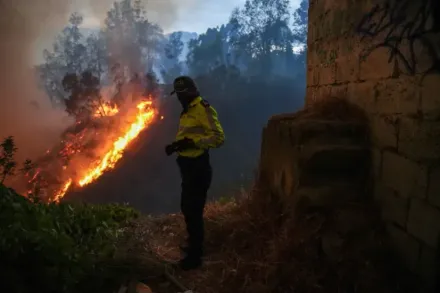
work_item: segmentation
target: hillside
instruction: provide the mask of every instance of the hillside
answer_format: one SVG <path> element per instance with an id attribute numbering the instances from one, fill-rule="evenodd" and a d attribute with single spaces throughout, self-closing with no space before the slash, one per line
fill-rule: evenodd
<path id="1" fill-rule="evenodd" d="M 54 292 L 109 292 L 135 280 L 147 284 L 156 293 L 179 292 L 187 288 L 203 293 L 238 292 L 378 292 L 411 292 L 411 278 L 402 278 L 402 273 L 389 250 L 377 209 L 369 198 L 360 161 L 368 163 L 368 157 L 350 157 L 356 164 L 342 164 L 338 174 L 334 173 L 334 165 L 324 153 L 338 149 L 360 149 L 369 141 L 358 138 L 368 136 L 361 112 L 338 100 L 327 99 L 331 102 L 287 116 L 280 116 L 275 119 L 289 119 L 301 127 L 300 137 L 310 151 L 298 156 L 303 176 L 291 197 L 282 198 L 270 187 L 261 168 L 252 191 L 239 198 L 210 203 L 206 209 L 206 257 L 203 269 L 184 273 L 173 269 L 172 263 L 180 257 L 178 247 L 184 237 L 184 228 L 181 216 L 172 214 L 158 217 L 140 216 L 134 211 L 124 206 L 107 205 L 53 204 L 48 205 L 28 200 L 1 186 L 0 208 L 2 239 L 0 253 L 9 257 L 1 264 L 1 272 L 8 277 L 2 286 L 13 292 Z M 332 133 L 320 131 L 322 125 L 333 126 Z M 339 152 L 339 163 L 348 158 L 348 152 Z M 360 172 L 354 173 L 342 172 L 356 166 Z M 344 131 L 354 126 L 358 125 L 356 133 Z M 328 148 L 327 139 L 333 140 L 332 148 Z M 27 269 L 25 274 L 20 268 L 24 263 Z"/>

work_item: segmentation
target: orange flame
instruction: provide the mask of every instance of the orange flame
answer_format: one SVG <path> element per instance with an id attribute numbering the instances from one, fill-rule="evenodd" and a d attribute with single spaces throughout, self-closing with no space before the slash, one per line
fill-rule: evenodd
<path id="1" fill-rule="evenodd" d="M 104 171 L 114 168 L 115 164 L 122 156 L 122 152 L 133 139 L 137 137 L 142 130 L 149 124 L 154 116 L 154 111 L 150 110 L 144 111 L 147 106 L 151 104 L 150 100 L 145 102 L 141 102 L 137 107 L 140 113 L 137 115 L 136 120 L 125 133 L 124 135 L 120 137 L 115 141 L 111 150 L 107 152 L 101 161 L 93 168 L 87 172 L 87 174 L 77 183 L 81 186 L 84 186 L 92 182 L 102 175 Z"/>
<path id="2" fill-rule="evenodd" d="M 69 179 L 63 186 L 55 195 L 53 201 L 58 202 L 65 194 L 70 187 L 72 183 L 72 179 Z"/>
<path id="3" fill-rule="evenodd" d="M 113 106 L 108 103 L 105 103 L 101 105 L 100 106 L 96 111 L 94 115 L 95 117 L 106 116 L 113 116 L 119 112 L 119 110 L 117 106 L 115 105 Z"/>
<path id="4" fill-rule="evenodd" d="M 151 107 L 152 103 L 151 101 L 142 101 L 137 105 L 138 113 L 135 118 L 135 119 L 123 133 L 123 134 L 114 141 L 111 147 L 104 155 L 101 159 L 93 164 L 76 183 L 78 185 L 82 187 L 91 183 L 97 179 L 106 171 L 114 168 L 115 164 L 122 158 L 123 152 L 126 148 L 140 133 L 144 129 L 152 122 L 157 112 Z M 53 201 L 58 202 L 66 194 L 72 183 L 72 179 L 68 179 L 61 189 L 53 196 Z"/>

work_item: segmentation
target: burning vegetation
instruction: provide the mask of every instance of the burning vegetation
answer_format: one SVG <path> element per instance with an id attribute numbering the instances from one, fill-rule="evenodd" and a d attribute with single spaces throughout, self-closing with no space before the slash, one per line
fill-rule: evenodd
<path id="1" fill-rule="evenodd" d="M 111 100 L 106 100 L 102 97 L 99 86 L 99 80 L 87 71 L 80 76 L 73 74 L 68 74 L 64 77 L 63 84 L 65 91 L 71 94 L 65 101 L 66 110 L 75 120 L 75 124 L 65 130 L 62 135 L 60 143 L 47 151 L 44 155 L 36 160 L 25 172 L 26 186 L 26 194 L 37 195 L 45 201 L 58 203 L 71 188 L 83 187 L 97 180 L 103 173 L 114 168 L 116 163 L 122 158 L 124 150 L 136 137 L 154 121 L 158 113 L 154 105 L 154 98 L 150 95 L 146 94 L 131 101 L 121 101 L 117 103 Z"/>
<path id="2" fill-rule="evenodd" d="M 65 132 L 60 144 L 49 150 L 41 158 L 36 161 L 36 166 L 26 173 L 28 194 L 38 194 L 49 201 L 59 201 L 72 186 L 82 187 L 91 183 L 97 179 L 105 172 L 114 168 L 116 163 L 120 160 L 126 147 L 138 136 L 140 132 L 149 126 L 155 119 L 157 112 L 153 105 L 153 100 L 149 97 L 133 105 L 120 109 L 112 106 L 112 116 L 104 115 L 95 116 L 87 122 L 79 121 L 72 127 Z"/>

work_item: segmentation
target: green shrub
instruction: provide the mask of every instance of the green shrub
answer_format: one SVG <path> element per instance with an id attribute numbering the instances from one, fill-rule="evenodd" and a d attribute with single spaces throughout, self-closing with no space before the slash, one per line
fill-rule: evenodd
<path id="1" fill-rule="evenodd" d="M 93 292 L 106 286 L 111 287 L 112 283 L 111 269 L 102 264 L 113 259 L 117 250 L 117 245 L 125 235 L 124 229 L 132 220 L 138 216 L 137 212 L 126 206 L 114 205 L 74 205 L 65 203 L 55 204 L 35 203 L 0 184 L 0 272 L 2 276 L 2 288 L 7 292 Z"/>

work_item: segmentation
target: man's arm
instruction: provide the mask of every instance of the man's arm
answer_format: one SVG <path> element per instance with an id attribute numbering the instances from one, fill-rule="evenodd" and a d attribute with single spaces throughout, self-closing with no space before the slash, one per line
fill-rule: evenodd
<path id="1" fill-rule="evenodd" d="M 201 138 L 194 141 L 196 146 L 197 147 L 203 149 L 213 148 L 217 148 L 224 144 L 225 138 L 224 132 L 222 127 L 219 121 L 217 113 L 215 109 L 203 100 L 201 109 L 198 116 L 199 120 L 206 132 Z"/>

